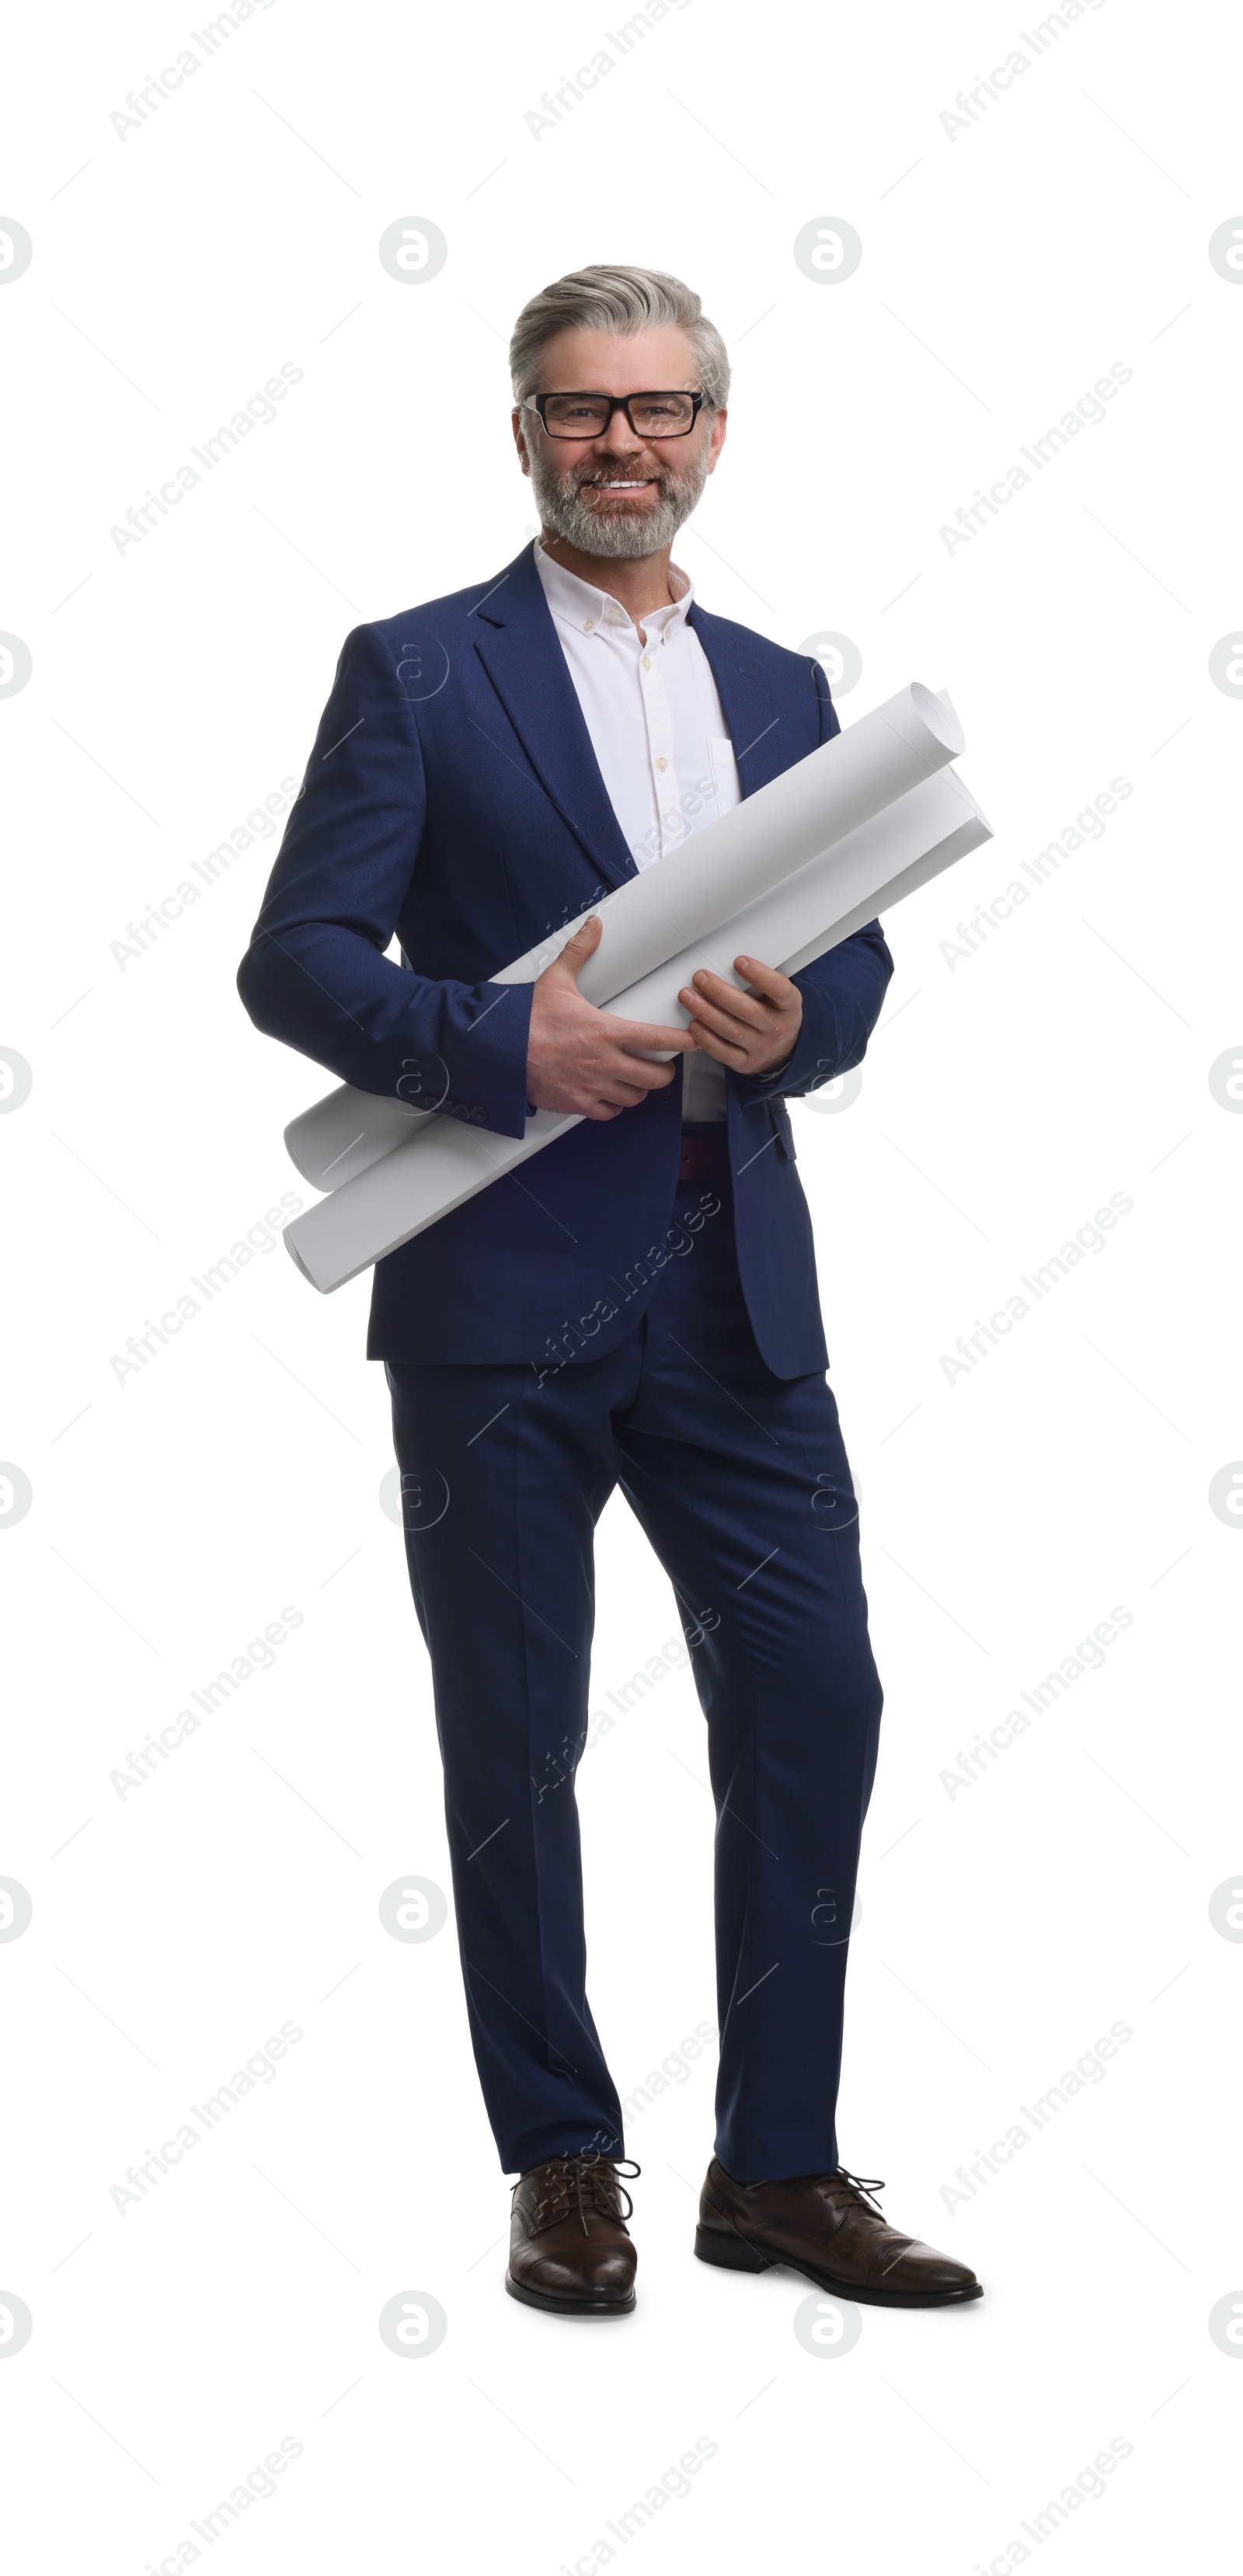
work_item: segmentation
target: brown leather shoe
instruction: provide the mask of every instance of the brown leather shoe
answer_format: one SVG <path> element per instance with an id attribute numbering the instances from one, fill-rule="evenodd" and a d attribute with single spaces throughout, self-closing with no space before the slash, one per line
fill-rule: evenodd
<path id="1" fill-rule="evenodd" d="M 853 2176 L 840 2166 L 831 2173 L 744 2184 L 734 2181 L 714 2157 L 703 2188 L 695 2246 L 697 2258 L 722 2267 L 755 2273 L 784 2264 L 822 2288 L 859 2302 L 892 2307 L 933 2307 L 966 2302 L 982 2295 L 982 2286 L 970 2268 L 891 2228 L 870 2196 L 884 2184 Z"/>
<path id="2" fill-rule="evenodd" d="M 587 2153 L 547 2160 L 522 2175 L 513 2190 L 509 2265 L 504 2286 L 511 2296 L 553 2314 L 589 2317 L 625 2315 L 634 2311 L 637 2253 L 624 2222 L 634 2207 L 619 2178 L 619 2161 Z M 639 2165 L 626 2163 L 624 2170 L 632 2177 L 640 2173 Z"/>

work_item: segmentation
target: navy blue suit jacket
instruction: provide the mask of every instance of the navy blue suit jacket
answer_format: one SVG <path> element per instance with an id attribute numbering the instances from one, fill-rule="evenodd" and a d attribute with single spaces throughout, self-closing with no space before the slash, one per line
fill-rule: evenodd
<path id="1" fill-rule="evenodd" d="M 365 1091 L 409 1098 L 514 1138 L 524 1132 L 531 987 L 491 983 L 497 971 L 637 872 L 605 787 L 529 546 L 495 579 L 350 633 L 237 985 L 254 1024 Z M 557 1362 L 598 1356 L 631 1330 L 670 1251 L 673 1210 L 698 1194 L 678 1181 L 681 1077 L 610 1122 L 586 1121 L 376 1266 L 367 1355 L 398 1363 Z M 862 1059 L 893 965 L 877 921 L 798 974 L 805 1012 L 795 1055 L 769 1083 L 726 1074 L 739 1272 L 758 1348 L 774 1373 L 787 1378 L 826 1366 L 810 1222 L 783 1097 L 806 1092 Z M 689 614 L 715 678 L 745 797 L 840 731 L 821 667 L 695 605 Z M 396 932 L 402 963 L 383 954 Z"/>

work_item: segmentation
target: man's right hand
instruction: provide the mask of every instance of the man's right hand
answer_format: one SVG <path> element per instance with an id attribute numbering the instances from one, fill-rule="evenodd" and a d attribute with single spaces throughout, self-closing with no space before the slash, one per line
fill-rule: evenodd
<path id="1" fill-rule="evenodd" d="M 694 1052 L 696 1042 L 690 1030 L 631 1022 L 600 1011 L 577 991 L 577 976 L 600 942 L 603 926 L 599 917 L 593 914 L 534 983 L 528 1045 L 527 1093 L 534 1107 L 577 1114 L 596 1121 L 608 1121 L 674 1079 L 677 1065 L 645 1061 L 641 1051 Z"/>

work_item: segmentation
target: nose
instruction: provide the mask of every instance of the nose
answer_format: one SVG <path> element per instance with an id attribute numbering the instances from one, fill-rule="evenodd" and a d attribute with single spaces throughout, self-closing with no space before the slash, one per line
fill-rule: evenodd
<path id="1" fill-rule="evenodd" d="M 596 442 L 598 448 L 613 456 L 632 455 L 639 453 L 643 443 L 632 430 L 624 413 L 620 411 L 614 413 L 608 429 Z"/>

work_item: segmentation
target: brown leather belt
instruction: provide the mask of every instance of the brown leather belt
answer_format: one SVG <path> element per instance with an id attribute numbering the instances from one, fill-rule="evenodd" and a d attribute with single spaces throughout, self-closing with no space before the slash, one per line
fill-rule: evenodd
<path id="1" fill-rule="evenodd" d="M 727 1121 L 722 1121 L 683 1126 L 678 1174 L 679 1181 L 719 1177 L 728 1172 L 729 1166 Z"/>

